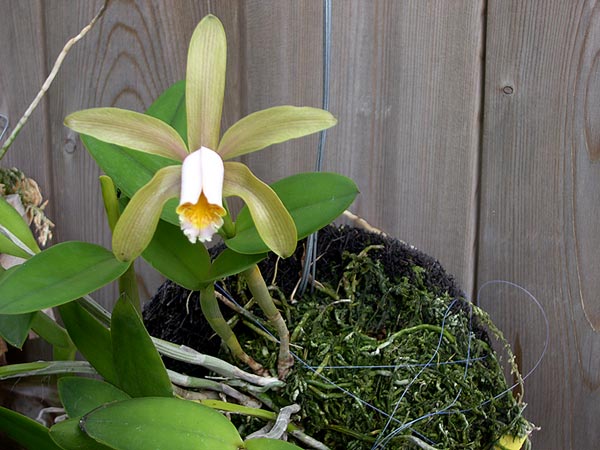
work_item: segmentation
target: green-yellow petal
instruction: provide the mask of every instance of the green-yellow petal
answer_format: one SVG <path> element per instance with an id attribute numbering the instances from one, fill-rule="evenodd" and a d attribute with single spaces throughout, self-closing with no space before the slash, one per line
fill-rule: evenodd
<path id="1" fill-rule="evenodd" d="M 187 154 L 187 148 L 184 141 L 174 129 L 163 121 L 150 116 L 132 111 L 115 108 L 93 108 L 72 113 L 65 118 L 64 124 L 68 127 L 79 133 L 91 136 L 105 142 L 122 146 L 136 150 L 161 156 L 176 160 L 182 160 Z"/>
<path id="2" fill-rule="evenodd" d="M 164 205 L 169 199 L 179 196 L 181 181 L 181 165 L 165 167 L 159 170 L 149 182 L 135 193 L 115 226 L 112 243 L 115 257 L 122 261 L 131 261 L 141 254 L 151 241 L 157 226 Z"/>
<path id="3" fill-rule="evenodd" d="M 268 146 L 304 136 L 329 128 L 335 125 L 337 121 L 333 115 L 327 111 L 321 109 L 309 107 L 277 106 L 253 113 L 241 119 L 227 130 L 223 136 L 218 148 L 218 152 L 223 159 L 230 159 L 245 154 L 260 150 Z"/>
<path id="4" fill-rule="evenodd" d="M 496 442 L 494 446 L 494 450 L 520 450 L 525 442 L 527 438 L 527 436 L 518 437 L 507 434 L 505 434 Z"/>
<path id="5" fill-rule="evenodd" d="M 260 236 L 268 247 L 279 256 L 288 257 L 295 251 L 297 240 L 297 233 L 295 224 L 289 213 L 275 192 L 252 173 L 248 167 L 241 163 L 233 162 L 226 162 L 223 192 L 223 196 L 238 196 L 246 203 Z"/>
<path id="6" fill-rule="evenodd" d="M 221 117 L 225 85 L 226 59 L 226 38 L 223 26 L 217 17 L 208 14 L 197 26 L 193 34 L 189 45 L 186 76 L 186 104 L 188 128 L 188 143 L 190 151 L 195 151 L 202 146 L 215 150 L 219 140 Z"/>

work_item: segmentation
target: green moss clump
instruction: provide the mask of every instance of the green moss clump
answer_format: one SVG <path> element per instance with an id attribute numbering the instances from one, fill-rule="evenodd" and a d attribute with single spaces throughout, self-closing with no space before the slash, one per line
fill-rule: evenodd
<path id="1" fill-rule="evenodd" d="M 370 449 L 377 440 L 389 449 L 433 448 L 438 449 L 484 449 L 493 447 L 493 442 L 506 433 L 524 436 L 532 427 L 522 416 L 523 406 L 509 393 L 496 397 L 507 389 L 502 369 L 488 343 L 486 334 L 471 316 L 471 307 L 464 299 L 434 294 L 421 282 L 424 268 L 413 266 L 414 276 L 390 279 L 378 260 L 371 259 L 368 247 L 359 254 L 344 254 L 345 268 L 337 279 L 330 280 L 312 293 L 306 295 L 291 307 L 282 303 L 292 335 L 293 350 L 304 362 L 297 362 L 276 402 L 282 406 L 297 402 L 301 407 L 301 424 L 307 433 L 334 449 Z M 274 343 L 242 327 L 235 329 L 250 355 L 263 355 L 262 364 L 275 370 L 277 349 Z M 245 428 L 253 428 L 252 420 L 241 419 Z M 238 298 L 245 296 L 244 285 L 238 285 Z"/>

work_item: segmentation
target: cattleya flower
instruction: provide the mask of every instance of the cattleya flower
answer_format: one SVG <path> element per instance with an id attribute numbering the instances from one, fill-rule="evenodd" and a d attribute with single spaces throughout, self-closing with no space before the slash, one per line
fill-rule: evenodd
<path id="1" fill-rule="evenodd" d="M 274 107 L 251 114 L 237 122 L 219 138 L 225 82 L 226 56 L 226 39 L 222 24 L 215 16 L 209 15 L 198 24 L 190 41 L 186 75 L 187 144 L 173 127 L 160 120 L 144 114 L 115 108 L 96 108 L 73 113 L 65 119 L 65 125 L 76 131 L 109 143 L 169 158 L 174 163 L 157 171 L 152 179 L 134 194 L 116 226 L 113 235 L 113 250 L 118 259 L 129 261 L 140 255 L 152 238 L 165 203 L 173 197 L 179 197 L 179 205 L 176 210 L 182 230 L 191 242 L 210 241 L 213 235 L 223 224 L 223 217 L 227 214 L 222 202 L 222 197 L 239 196 L 247 204 L 260 236 L 268 247 L 280 256 L 289 256 L 296 247 L 296 227 L 290 215 L 274 191 L 259 179 L 243 163 L 227 161 L 232 158 L 259 150 L 271 145 L 313 133 L 334 126 L 337 120 L 327 111 L 314 108 L 286 106 Z"/>

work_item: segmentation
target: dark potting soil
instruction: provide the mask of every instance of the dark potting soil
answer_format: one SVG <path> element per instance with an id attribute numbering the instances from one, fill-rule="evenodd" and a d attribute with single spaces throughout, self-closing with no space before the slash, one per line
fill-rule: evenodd
<path id="1" fill-rule="evenodd" d="M 351 227 L 328 226 L 318 232 L 318 261 L 316 271 L 317 281 L 337 280 L 347 263 L 345 255 L 359 253 L 369 246 L 383 246 L 369 251 L 369 257 L 380 262 L 387 276 L 394 281 L 406 277 L 410 282 L 423 284 L 428 291 L 440 296 L 446 294 L 450 297 L 460 299 L 453 306 L 453 310 L 462 309 L 466 315 L 470 314 L 469 306 L 464 300 L 464 294 L 452 276 L 448 274 L 437 260 L 413 247 L 393 238 Z M 144 307 L 143 316 L 146 327 L 151 335 L 174 343 L 188 346 L 206 354 L 217 355 L 221 343 L 204 318 L 200 309 L 198 292 L 191 292 L 168 279 L 159 289 L 153 298 Z M 299 243 L 295 252 L 290 258 L 277 260 L 277 256 L 272 254 L 258 265 L 266 281 L 272 280 L 277 269 L 276 285 L 288 299 L 296 287 L 301 276 L 306 240 Z M 206 371 L 202 368 L 179 362 L 165 357 L 165 365 L 172 370 L 196 376 L 206 375 Z M 475 323 L 474 328 L 476 337 L 489 343 L 486 331 Z M 221 307 L 224 317 L 231 317 L 231 312 L 225 307 Z M 214 248 L 211 254 L 216 255 L 223 247 Z M 422 271 L 415 272 L 414 267 L 421 267 Z"/>

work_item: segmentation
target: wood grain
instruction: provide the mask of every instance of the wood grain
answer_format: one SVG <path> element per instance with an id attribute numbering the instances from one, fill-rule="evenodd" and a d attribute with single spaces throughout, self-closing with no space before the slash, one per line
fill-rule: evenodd
<path id="1" fill-rule="evenodd" d="M 441 2 L 349 1 L 333 3 L 331 111 L 339 118 L 339 124 L 329 132 L 325 153 L 325 169 L 349 175 L 357 181 L 361 194 L 353 209 L 373 224 L 437 256 L 460 281 L 468 292 L 472 288 L 475 227 L 475 197 L 478 158 L 479 102 L 482 32 L 482 2 L 461 2 L 445 5 Z M 247 112 L 282 103 L 320 106 L 322 85 L 322 2 L 246 2 L 246 108 Z M 314 169 L 318 137 L 314 136 L 278 146 L 245 159 L 261 177 L 270 181 L 295 172 Z"/>
<path id="2" fill-rule="evenodd" d="M 10 133 L 37 93 L 46 76 L 45 67 L 44 30 L 42 26 L 43 16 L 41 2 L 37 1 L 11 3 L 10 7 L 4 2 L 0 16 L 0 111 L 9 117 L 11 127 L 5 137 Z M 47 102 L 42 102 L 32 115 L 29 121 L 2 161 L 2 168 L 18 167 L 25 171 L 26 175 L 37 180 L 44 195 L 52 200 L 54 194 L 51 181 L 51 165 L 48 158 L 49 145 L 48 136 L 48 111 Z M 49 204 L 47 211 L 51 216 L 54 211 L 53 206 Z"/>
<path id="3" fill-rule="evenodd" d="M 597 201 L 600 183 L 600 167 L 596 161 L 600 115 L 595 100 L 598 88 L 597 57 L 600 44 L 600 9 L 595 2 L 547 1 L 542 9 L 537 1 L 516 1 L 490 2 L 487 18 L 486 75 L 482 171 L 481 228 L 478 276 L 479 283 L 492 279 L 510 280 L 530 290 L 542 304 L 549 318 L 550 336 L 548 352 L 540 368 L 527 380 L 526 401 L 530 404 L 526 415 L 543 429 L 534 436 L 534 448 L 557 449 L 596 448 L 600 438 L 597 418 L 600 412 L 600 361 L 597 356 L 600 346 L 598 293 L 600 260 L 598 226 L 600 222 L 600 205 Z M 524 371 L 529 370 L 542 350 L 545 339 L 545 324 L 539 312 L 519 290 L 495 287 L 482 292 L 481 304 L 487 308 L 514 346 L 520 347 Z"/>

